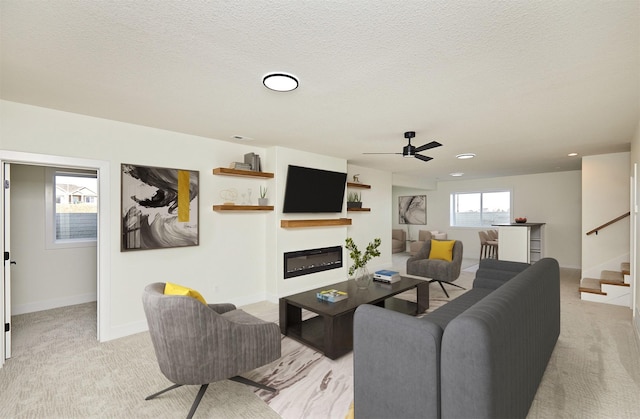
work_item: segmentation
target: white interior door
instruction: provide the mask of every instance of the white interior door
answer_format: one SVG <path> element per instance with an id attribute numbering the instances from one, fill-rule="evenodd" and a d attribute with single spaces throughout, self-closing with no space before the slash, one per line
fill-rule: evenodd
<path id="1" fill-rule="evenodd" d="M 4 162 L 3 167 L 3 215 L 2 230 L 3 242 L 4 262 L 2 291 L 3 319 L 4 331 L 3 335 L 2 356 L 2 364 L 7 359 L 11 357 L 11 273 L 10 244 L 10 164 Z"/>

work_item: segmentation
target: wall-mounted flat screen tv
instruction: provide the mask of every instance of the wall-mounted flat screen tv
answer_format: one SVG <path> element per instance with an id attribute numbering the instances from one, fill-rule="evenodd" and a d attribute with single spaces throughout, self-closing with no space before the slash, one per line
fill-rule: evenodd
<path id="1" fill-rule="evenodd" d="M 283 209 L 283 213 L 334 213 L 342 211 L 347 174 L 339 172 L 289 165 L 287 175 Z"/>

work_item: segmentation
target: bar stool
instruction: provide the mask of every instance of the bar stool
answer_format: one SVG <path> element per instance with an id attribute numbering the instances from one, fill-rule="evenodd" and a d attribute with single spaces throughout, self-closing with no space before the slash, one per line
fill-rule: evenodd
<path id="1" fill-rule="evenodd" d="M 493 258 L 498 259 L 498 240 L 490 240 L 488 232 L 484 231 L 479 231 L 478 234 L 479 234 L 481 246 L 480 251 L 480 259 Z"/>

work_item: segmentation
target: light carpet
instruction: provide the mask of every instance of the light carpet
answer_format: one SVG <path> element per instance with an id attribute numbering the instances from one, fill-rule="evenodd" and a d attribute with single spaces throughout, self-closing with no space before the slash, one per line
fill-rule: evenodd
<path id="1" fill-rule="evenodd" d="M 159 371 L 148 334 L 144 333 L 101 344 L 95 341 L 95 304 L 86 304 L 14 317 L 14 356 L 0 371 L 0 418 L 185 417 L 198 389 L 192 386 L 180 388 L 151 401 L 144 401 L 144 397 L 170 384 Z M 561 269 L 561 334 L 527 418 L 640 418 L 640 351 L 631 323 L 631 310 L 623 307 L 581 301 L 578 294 L 579 270 Z M 227 381 L 211 384 L 194 417 L 227 418 L 344 418 L 353 399 L 353 376 L 352 353 L 333 361 L 305 346 L 285 337 L 282 341 L 282 358 L 244 376 L 278 388 L 275 394 L 249 388 L 241 384 Z M 248 312 L 269 321 L 278 322 L 278 304 L 264 302 L 242 307 Z M 430 286 L 430 312 L 448 301 L 436 283 Z M 464 271 L 457 282 L 467 288 L 472 285 L 474 266 Z M 447 287 L 452 299 L 465 291 L 453 287 Z M 409 292 L 401 296 L 408 299 L 416 298 Z"/>
<path id="2" fill-rule="evenodd" d="M 89 303 L 17 316 L 13 320 L 13 355 L 0 370 L 0 418 L 136 418 L 186 417 L 198 390 L 199 386 L 184 386 L 146 402 L 145 397 L 172 384 L 160 372 L 148 333 L 142 333 L 101 344 L 96 341 L 96 303 Z M 210 385 L 196 412 L 195 418 L 280 418 L 246 385 L 225 380 Z"/>
<path id="3" fill-rule="evenodd" d="M 631 321 L 631 309 L 623 307 L 589 302 L 580 300 L 578 289 L 581 271 L 573 269 L 561 269 L 561 333 L 528 415 L 528 419 L 569 418 L 640 418 L 640 348 Z M 344 418 L 353 399 L 353 379 L 352 352 L 334 361 L 288 339 L 283 339 L 283 359 L 276 365 L 267 366 L 254 372 L 253 379 L 268 378 L 262 382 L 282 387 L 275 395 L 259 391 L 259 395 L 277 412 L 286 419 L 308 418 Z M 430 286 L 430 312 L 449 301 L 436 283 Z M 471 287 L 477 266 L 469 266 L 456 282 L 468 289 Z M 277 305 L 273 304 L 270 310 L 262 305 L 256 314 L 277 322 Z M 452 299 L 466 292 L 450 286 L 446 288 Z M 402 298 L 416 298 L 406 292 Z M 403 351 L 400 342 L 398 352 Z M 254 307 L 246 307 L 248 312 Z"/>

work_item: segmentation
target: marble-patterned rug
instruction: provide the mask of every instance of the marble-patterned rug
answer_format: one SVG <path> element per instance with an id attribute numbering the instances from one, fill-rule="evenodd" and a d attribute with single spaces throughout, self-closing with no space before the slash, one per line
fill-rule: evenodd
<path id="1" fill-rule="evenodd" d="M 275 394 L 261 390 L 256 390 L 256 394 L 284 419 L 345 418 L 353 399 L 353 353 L 351 352 L 335 360 L 328 359 L 321 353 L 287 337 L 282 338 L 282 358 L 276 362 L 255 370 L 248 374 L 247 377 L 279 389 Z M 439 285 L 433 283 L 430 287 L 430 306 L 427 313 L 432 311 L 467 291 L 454 287 L 445 285 L 451 298 L 446 297 Z M 261 303 L 242 307 L 246 311 L 266 320 L 278 322 L 278 306 L 272 303 Z M 456 283 L 470 290 L 475 275 L 472 270 L 463 271 Z M 397 296 L 415 302 L 416 298 L 415 291 L 409 291 Z M 302 317 L 312 315 L 306 312 Z"/>
<path id="2" fill-rule="evenodd" d="M 589 302 L 580 300 L 578 289 L 580 278 L 580 270 L 561 268 L 561 333 L 528 414 L 527 419 L 566 418 L 640 418 L 640 406 L 636 400 L 640 391 L 640 347 L 634 332 L 630 308 Z M 282 359 L 251 373 L 251 378 L 269 383 L 279 389 L 277 393 L 255 392 L 278 414 L 285 419 L 312 418 L 345 418 L 353 399 L 353 379 L 352 352 L 334 361 L 305 346 L 285 337 L 282 342 Z M 247 309 L 260 317 L 274 321 L 278 320 L 277 304 L 261 303 Z M 448 301 L 437 284 L 430 284 L 430 312 Z M 457 282 L 467 288 L 471 287 L 476 266 L 469 266 Z M 454 287 L 446 287 L 452 299 L 464 292 Z M 410 292 L 402 296 L 411 299 Z"/>

